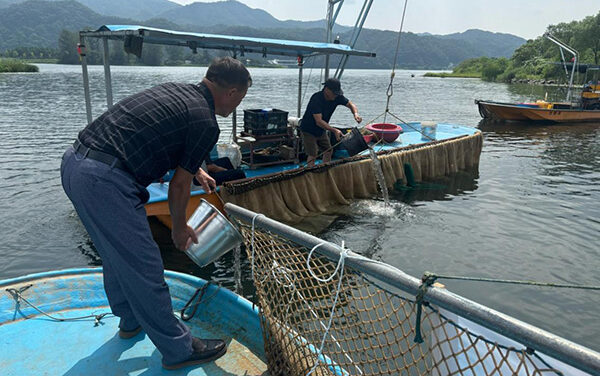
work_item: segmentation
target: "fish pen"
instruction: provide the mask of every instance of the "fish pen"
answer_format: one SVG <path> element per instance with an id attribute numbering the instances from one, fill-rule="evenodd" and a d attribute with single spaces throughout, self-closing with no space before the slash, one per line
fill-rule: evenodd
<path id="1" fill-rule="evenodd" d="M 231 219 L 239 225 L 244 236 L 260 313 L 268 367 L 270 375 L 555 375 L 597 375 L 600 370 L 600 354 L 528 324 L 464 298 L 426 280 L 420 280 L 384 263 L 366 258 L 337 245 L 325 241 L 246 209 L 227 203 L 225 208 Z"/>
<path id="2" fill-rule="evenodd" d="M 369 154 L 362 154 L 352 157 L 333 161 L 327 164 L 281 172 L 251 179 L 224 183 L 221 193 L 223 200 L 266 215 L 276 220 L 288 223 L 298 223 L 305 217 L 326 212 L 334 205 L 348 205 L 352 199 L 374 198 L 379 192 L 378 179 L 373 168 L 373 161 Z M 407 179 L 405 165 L 410 164 L 413 174 L 410 178 L 418 182 L 440 178 L 460 171 L 478 167 L 483 144 L 482 133 L 473 129 L 462 127 L 453 131 L 463 133 L 453 137 L 393 148 L 383 147 L 377 151 L 377 158 L 380 163 L 387 189 L 392 189 L 397 181 L 406 185 Z M 449 136 L 453 129 L 452 125 L 441 124 Z M 467 135 L 464 129 L 469 129 Z"/>

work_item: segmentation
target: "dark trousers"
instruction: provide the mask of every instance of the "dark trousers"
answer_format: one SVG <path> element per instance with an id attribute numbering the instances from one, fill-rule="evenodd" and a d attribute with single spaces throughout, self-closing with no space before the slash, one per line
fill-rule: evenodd
<path id="1" fill-rule="evenodd" d="M 209 172 L 209 175 L 215 180 L 217 185 L 223 185 L 221 184 L 228 181 L 242 179 L 246 177 L 245 173 L 240 169 L 234 169 L 232 164 L 229 158 L 224 157 L 213 160 L 212 163 L 220 167 L 226 168 L 226 171 L 213 172 Z"/>
<path id="2" fill-rule="evenodd" d="M 153 239 L 144 208 L 148 195 L 145 187 L 137 183 L 133 177 L 126 172 L 95 160 L 86 158 L 69 147 L 63 157 L 61 168 L 62 185 L 90 236 L 103 262 L 104 286 L 112 312 L 120 318 L 120 329 L 131 330 L 141 326 L 163 356 L 163 362 L 167 364 L 179 362 L 188 358 L 192 352 L 192 338 L 189 329 L 174 315 L 169 290 L 164 278 L 164 268 L 159 248 Z"/>

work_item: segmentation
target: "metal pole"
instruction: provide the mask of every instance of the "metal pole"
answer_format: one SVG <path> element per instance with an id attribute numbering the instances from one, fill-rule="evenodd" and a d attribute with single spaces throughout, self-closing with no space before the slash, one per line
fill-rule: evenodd
<path id="1" fill-rule="evenodd" d="M 567 102 L 570 103 L 571 101 L 572 91 L 572 87 L 574 78 L 575 70 L 577 66 L 578 62 L 578 56 L 576 53 L 575 55 L 572 69 L 567 96 Z"/>
<path id="2" fill-rule="evenodd" d="M 569 86 L 566 100 L 569 102 L 571 101 L 572 87 L 574 76 L 575 70 L 578 63 L 578 51 L 567 45 L 563 42 L 550 33 L 546 32 L 544 35 L 545 37 L 559 46 L 563 48 L 574 55 L 573 67 L 572 69 L 571 76 L 569 82 Z"/>
<path id="3" fill-rule="evenodd" d="M 355 25 L 355 29 L 356 35 L 353 31 L 353 37 L 351 41 L 350 47 L 354 48 L 355 45 L 361 32 L 373 2 L 373 0 L 365 0 L 361 14 L 357 20 Z M 341 80 L 341 77 L 345 69 L 345 67 L 349 58 L 349 55 L 344 55 L 341 60 L 337 70 L 336 69 L 335 77 Z"/>
<path id="4" fill-rule="evenodd" d="M 591 374 L 596 374 L 600 367 L 600 353 L 562 338 L 526 323 L 450 292 L 444 288 L 429 287 L 425 296 L 425 300 L 522 344 L 527 347 Z M 310 249 L 316 246 L 321 245 L 314 251 L 336 262 L 339 260 L 342 251 L 340 247 L 298 230 L 238 206 L 228 203 L 224 205 L 227 213 L 247 223 L 252 223 L 254 218 L 255 227 L 264 229 L 281 236 L 295 243 Z M 373 278 L 377 279 L 393 287 L 414 295 L 418 293 L 421 281 L 388 264 L 366 258 L 353 252 L 348 252 L 345 265 Z"/>
<path id="5" fill-rule="evenodd" d="M 333 7 L 336 0 L 329 0 L 328 5 L 327 18 L 326 39 L 325 43 L 331 43 L 332 26 L 331 22 L 333 17 Z M 329 77 L 329 73 L 330 55 L 326 53 L 325 58 L 325 63 L 324 78 L 326 81 Z"/>
<path id="6" fill-rule="evenodd" d="M 86 112 L 88 124 L 92 122 L 92 114 L 90 93 L 88 71 L 87 67 L 86 54 L 85 38 L 80 33 L 80 42 L 78 46 L 78 50 L 81 61 L 82 69 L 83 84 L 84 88 L 84 94 L 86 106 Z"/>
<path id="7" fill-rule="evenodd" d="M 103 42 L 103 52 L 104 74 L 105 78 L 106 94 L 107 104 L 108 108 L 112 107 L 113 103 L 112 86 L 110 66 L 109 57 L 109 53 L 108 38 L 102 38 Z"/>
<path id="8" fill-rule="evenodd" d="M 304 63 L 303 56 L 298 56 L 299 77 L 298 87 L 298 91 L 297 112 L 297 117 L 300 118 L 301 114 L 302 89 L 303 73 L 303 65 Z"/>
<path id="9" fill-rule="evenodd" d="M 232 118 L 232 137 L 233 143 L 237 143 L 237 108 L 235 108 L 231 114 Z M 233 54 L 233 58 L 237 60 L 237 53 L 234 49 Z"/>

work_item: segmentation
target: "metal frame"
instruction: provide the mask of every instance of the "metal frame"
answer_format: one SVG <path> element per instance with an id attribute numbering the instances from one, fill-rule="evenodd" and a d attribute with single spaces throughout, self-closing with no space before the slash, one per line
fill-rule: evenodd
<path id="1" fill-rule="evenodd" d="M 551 33 L 547 32 L 543 36 L 559 46 L 563 63 L 564 65 L 565 59 L 563 49 L 567 50 L 569 52 L 574 55 L 574 59 L 570 78 L 566 100 L 567 102 L 571 102 L 572 90 L 574 75 L 577 68 L 578 62 L 578 52 L 573 48 L 567 45 L 551 34 Z M 566 71 L 566 65 L 565 68 Z"/>
<path id="2" fill-rule="evenodd" d="M 499 312 L 450 292 L 442 288 L 430 287 L 423 299 L 524 345 L 528 348 L 542 353 L 576 368 L 594 375 L 600 370 L 600 353 L 594 351 Z M 229 215 L 242 220 L 247 223 L 254 223 L 256 227 L 266 230 L 281 236 L 309 249 L 321 245 L 314 251 L 336 262 L 340 259 L 342 250 L 339 246 L 322 240 L 316 237 L 233 204 L 227 202 L 225 209 Z M 345 260 L 345 265 L 396 288 L 413 295 L 418 294 L 421 281 L 387 264 L 366 258 L 353 252 L 349 252 Z"/>
<path id="3" fill-rule="evenodd" d="M 302 70 L 305 58 L 320 55 L 325 55 L 327 59 L 332 54 L 341 55 L 347 59 L 350 56 L 359 56 L 376 57 L 375 53 L 356 50 L 349 46 L 336 43 L 322 43 L 236 36 L 182 32 L 134 25 L 105 25 L 94 31 L 80 31 L 80 51 L 87 118 L 88 122 L 92 122 L 92 115 L 89 82 L 85 52 L 86 38 L 101 38 L 103 43 L 103 58 L 107 104 L 109 108 L 113 105 L 112 83 L 110 69 L 108 40 L 123 40 L 129 36 L 142 37 L 144 43 L 181 46 L 190 48 L 195 51 L 199 48 L 230 51 L 236 58 L 238 53 L 242 56 L 246 53 L 259 53 L 265 56 L 269 54 L 287 56 L 295 56 L 298 62 L 299 72 L 298 103 L 298 118 L 301 114 L 302 88 Z M 232 117 L 232 130 L 235 142 L 237 140 L 237 128 L 235 112 Z M 343 0 L 330 0 L 339 4 L 336 14 L 336 18 Z"/>

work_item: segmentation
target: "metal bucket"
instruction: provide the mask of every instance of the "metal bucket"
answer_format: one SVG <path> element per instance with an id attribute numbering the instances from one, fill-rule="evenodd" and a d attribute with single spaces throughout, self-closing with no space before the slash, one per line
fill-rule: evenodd
<path id="1" fill-rule="evenodd" d="M 198 207 L 188 221 L 187 224 L 194 229 L 198 240 L 198 244 L 193 244 L 184 251 L 198 266 L 203 267 L 215 261 L 230 250 L 242 243 L 242 236 L 232 223 L 227 220 L 224 215 L 217 210 L 213 205 L 202 199 Z"/>

